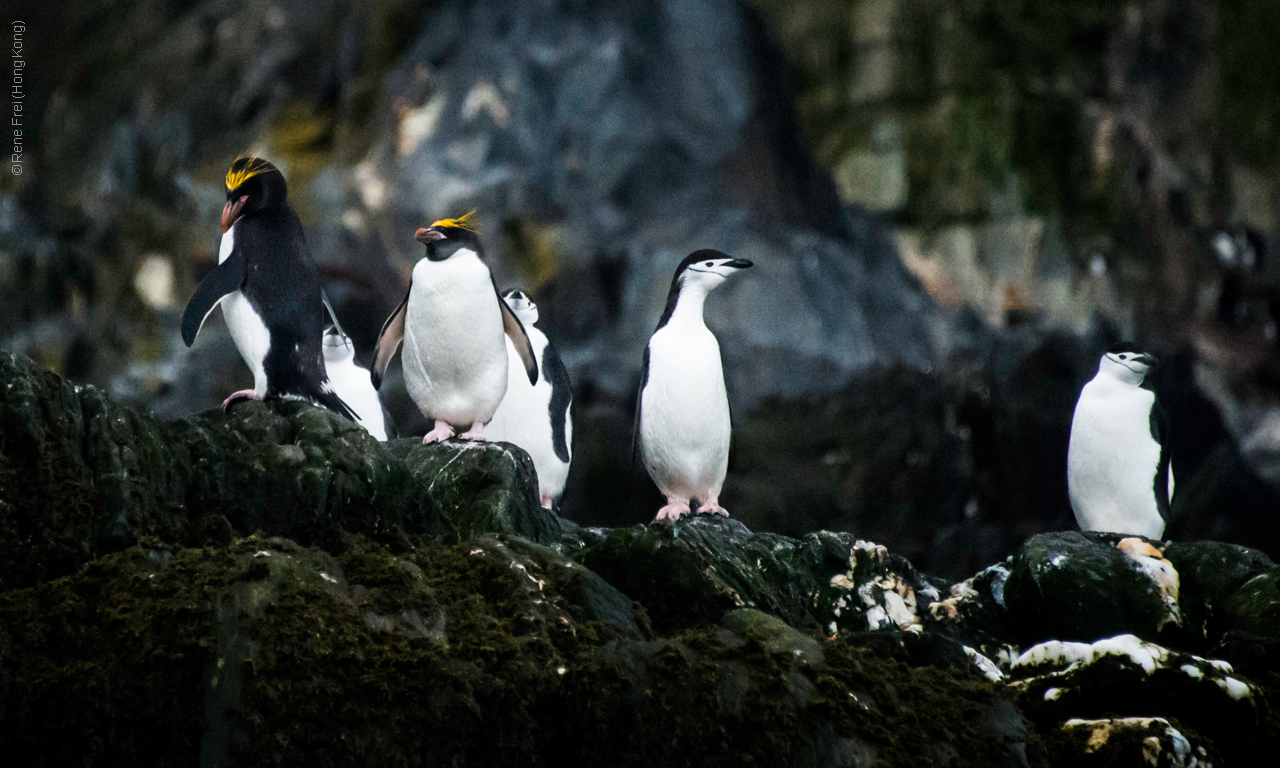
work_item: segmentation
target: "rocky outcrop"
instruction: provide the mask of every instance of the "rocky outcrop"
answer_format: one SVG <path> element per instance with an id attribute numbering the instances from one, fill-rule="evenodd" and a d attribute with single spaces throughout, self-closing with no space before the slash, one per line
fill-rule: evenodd
<path id="1" fill-rule="evenodd" d="M 1007 559 L 957 583 L 930 576 L 885 548 L 847 533 L 822 531 L 797 538 L 751 531 L 736 520 L 704 516 L 616 528 L 582 528 L 539 507 L 529 458 L 509 445 L 378 443 L 335 415 L 300 403 L 249 403 L 168 423 L 136 412 L 7 355 L 0 360 L 0 501 L 4 578 L 0 585 L 0 742 L 7 757 L 32 767 L 128 760 L 139 765 L 399 764 L 410 765 L 571 765 L 1023 766 L 1110 765 L 1137 756 L 1154 765 L 1236 764 L 1280 738 L 1273 702 L 1280 689 L 1280 570 L 1261 552 L 1210 542 L 1174 543 L 1074 532 L 1034 536 Z"/>

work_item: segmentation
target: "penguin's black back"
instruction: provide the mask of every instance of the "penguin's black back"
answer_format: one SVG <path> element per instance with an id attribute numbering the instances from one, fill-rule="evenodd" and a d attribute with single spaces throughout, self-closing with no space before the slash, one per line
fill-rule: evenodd
<path id="1" fill-rule="evenodd" d="M 234 248 L 243 252 L 246 260 L 246 277 L 241 291 L 270 332 L 270 345 L 263 364 L 267 379 L 267 397 L 293 395 L 316 401 L 343 415 L 354 418 L 348 407 L 323 385 L 327 380 L 323 359 L 322 341 L 325 319 L 321 285 L 317 271 L 310 257 L 299 219 L 289 206 L 276 206 L 240 219 L 236 224 Z"/>

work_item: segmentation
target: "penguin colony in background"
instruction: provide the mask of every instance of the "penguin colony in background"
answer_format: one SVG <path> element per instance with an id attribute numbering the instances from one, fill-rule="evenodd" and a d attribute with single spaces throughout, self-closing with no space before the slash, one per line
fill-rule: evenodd
<path id="1" fill-rule="evenodd" d="M 354 421 L 380 441 L 394 436 L 394 428 L 377 394 L 389 364 L 400 348 L 405 384 L 411 399 L 433 425 L 422 442 L 503 440 L 523 448 L 534 461 L 542 504 L 549 509 L 564 489 L 572 456 L 572 386 L 564 364 L 538 325 L 538 308 L 522 290 L 500 293 L 488 267 L 473 214 L 438 221 L 414 233 L 426 252 L 413 268 L 407 294 L 381 328 L 370 371 L 355 364 L 355 346 L 344 333 L 322 287 L 280 170 L 262 158 L 240 157 L 227 172 L 219 263 L 200 283 L 183 313 L 182 340 L 190 347 L 213 308 L 221 306 L 231 338 L 253 374 L 255 387 L 230 394 L 224 409 L 241 399 L 301 398 Z M 698 250 L 681 261 L 671 281 L 666 306 L 644 350 L 633 432 L 633 464 L 638 458 L 666 499 L 656 518 L 672 520 L 694 513 L 729 514 L 718 501 L 731 461 L 732 417 L 718 341 L 703 321 L 704 302 L 711 291 L 752 262 L 712 250 Z M 1153 391 L 1143 384 L 1155 358 L 1123 344 L 1102 356 L 1097 375 L 1083 387 L 1073 415 L 1067 469 L 1070 500 L 1080 529 L 1161 537 L 1167 520 L 1174 485 L 1168 446 L 1169 427 Z"/>

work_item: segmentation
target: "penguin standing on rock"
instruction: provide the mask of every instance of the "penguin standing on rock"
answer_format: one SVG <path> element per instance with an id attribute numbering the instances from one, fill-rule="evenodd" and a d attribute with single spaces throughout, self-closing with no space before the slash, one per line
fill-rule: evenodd
<path id="1" fill-rule="evenodd" d="M 1170 424 L 1152 389 L 1144 386 L 1145 378 L 1155 359 L 1131 344 L 1122 344 L 1109 349 L 1101 358 L 1097 375 L 1084 386 L 1074 411 L 1068 451 L 1068 488 L 1071 502 L 1080 530 L 1132 534 L 1157 539 L 1164 533 L 1174 486 L 1169 450 Z"/>
<path id="2" fill-rule="evenodd" d="M 227 199 L 223 212 L 219 264 L 201 282 L 184 310 L 181 330 L 185 344 L 191 347 L 206 317 L 220 304 L 234 343 L 254 376 L 255 388 L 232 393 L 223 403 L 224 410 L 238 399 L 288 398 L 314 402 L 355 421 L 355 415 L 334 391 L 327 377 L 322 350 L 322 336 L 327 309 L 332 314 L 310 255 L 298 217 L 287 203 L 287 185 L 281 172 L 268 161 L 253 156 L 235 159 L 225 178 Z"/>
<path id="3" fill-rule="evenodd" d="M 515 444 L 530 454 L 537 473 L 542 506 L 549 509 L 563 491 L 570 466 L 572 445 L 571 382 L 567 371 L 544 333 L 535 326 L 539 316 L 536 304 L 517 288 L 503 292 L 502 297 L 524 326 L 539 364 L 539 378 L 533 385 L 526 381 L 523 365 L 513 344 L 507 340 L 508 378 L 506 394 L 486 429 L 488 439 Z"/>
<path id="4" fill-rule="evenodd" d="M 375 438 L 384 442 L 394 434 L 393 422 L 383 406 L 372 383 L 370 372 L 356 364 L 354 344 L 338 326 L 330 325 L 324 330 L 323 349 L 326 370 L 333 388 L 337 394 L 354 412 L 358 423 Z"/>
<path id="5" fill-rule="evenodd" d="M 492 418 L 507 389 L 508 363 L 504 334 L 511 340 L 530 383 L 538 381 L 538 366 L 530 341 L 519 319 L 499 296 L 493 277 L 482 260 L 482 248 L 471 212 L 460 218 L 439 221 L 417 231 L 414 238 L 426 246 L 426 257 L 415 264 L 408 294 L 384 324 L 378 339 L 372 374 L 374 386 L 379 388 L 389 362 L 403 342 L 402 361 L 406 388 L 423 415 L 435 423 L 422 442 L 438 442 L 456 436 L 465 440 L 485 441 L 484 425 Z M 457 435 L 456 427 L 467 430 Z"/>
<path id="6" fill-rule="evenodd" d="M 728 515 L 717 501 L 728 469 L 731 437 L 731 417 L 718 342 L 703 320 L 703 306 L 708 293 L 738 271 L 752 266 L 752 262 L 712 250 L 698 250 L 681 261 L 672 280 L 665 310 L 645 350 L 633 435 L 633 461 L 638 452 L 652 479 L 667 499 L 656 518 L 674 520 L 693 511 Z"/>

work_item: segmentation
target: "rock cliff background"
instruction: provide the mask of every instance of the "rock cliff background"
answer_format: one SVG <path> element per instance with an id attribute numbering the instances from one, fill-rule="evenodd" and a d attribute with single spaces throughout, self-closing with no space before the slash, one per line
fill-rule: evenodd
<path id="1" fill-rule="evenodd" d="M 576 383 L 577 458 L 561 513 L 585 525 L 646 521 L 656 506 L 649 480 L 627 466 L 631 410 L 643 344 L 658 315 L 674 263 L 695 247 L 717 247 L 758 264 L 711 299 L 707 319 L 722 341 L 743 455 L 723 500 L 751 529 L 796 535 L 825 528 L 880 542 L 928 572 L 961 577 L 1005 556 L 1032 533 L 1073 527 L 1065 486 L 1066 445 L 1073 400 L 1108 342 L 1136 338 L 1165 359 L 1157 381 L 1173 412 L 1178 489 L 1170 537 L 1230 540 L 1280 555 L 1280 373 L 1275 352 L 1280 218 L 1280 74 L 1272 49 L 1280 11 L 1266 0 L 1141 0 L 1136 2 L 655 0 L 651 2 L 332 0 L 255 3 L 26 3 L 34 153 L 22 177 L 0 176 L 0 347 L 166 419 L 204 411 L 249 377 L 218 322 L 188 351 L 176 332 L 184 301 L 215 260 L 224 171 L 234 155 L 252 150 L 280 164 L 339 313 L 366 361 L 381 321 L 400 298 L 417 251 L 415 227 L 477 207 L 499 284 L 528 288 Z M 421 433 L 421 422 L 394 375 L 385 388 L 403 434 Z M 1228 247 L 1218 233 L 1252 245 L 1253 263 Z"/>

